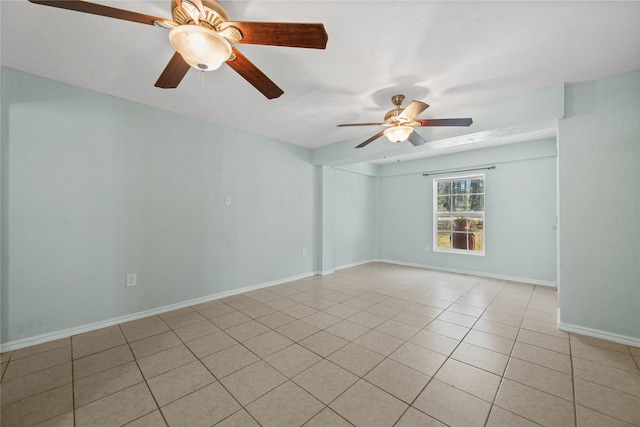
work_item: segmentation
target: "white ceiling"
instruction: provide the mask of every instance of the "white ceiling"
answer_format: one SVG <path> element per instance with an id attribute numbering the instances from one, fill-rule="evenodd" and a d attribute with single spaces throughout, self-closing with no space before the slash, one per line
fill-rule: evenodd
<path id="1" fill-rule="evenodd" d="M 419 118 L 455 117 L 455 111 L 562 83 L 583 81 L 640 68 L 640 1 L 579 2 L 571 1 L 468 1 L 221 1 L 235 21 L 323 22 L 330 38 L 326 50 L 240 45 L 236 47 L 286 92 L 278 99 L 268 100 L 227 66 L 205 74 L 191 69 L 177 89 L 165 90 L 152 86 L 173 54 L 165 29 L 32 4 L 24 0 L 1 0 L 1 65 L 78 86 L 313 149 L 353 138 L 365 140 L 380 128 L 336 128 L 339 123 L 382 121 L 385 112 L 393 107 L 389 97 L 400 92 L 410 99 L 422 100 L 432 105 Z M 103 4 L 168 18 L 170 1 L 97 1 Z"/>

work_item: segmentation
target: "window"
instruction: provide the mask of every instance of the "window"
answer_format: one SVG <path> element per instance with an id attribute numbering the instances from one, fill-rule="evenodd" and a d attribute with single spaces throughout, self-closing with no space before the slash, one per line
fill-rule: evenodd
<path id="1" fill-rule="evenodd" d="M 480 255 L 484 255 L 485 246 L 484 241 L 484 209 L 485 177 L 483 173 L 479 175 L 434 179 L 434 250 L 441 252 L 464 253 Z"/>

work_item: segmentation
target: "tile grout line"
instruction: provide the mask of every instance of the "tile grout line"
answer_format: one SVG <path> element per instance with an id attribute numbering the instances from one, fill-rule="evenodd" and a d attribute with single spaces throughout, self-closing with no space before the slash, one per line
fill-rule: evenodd
<path id="1" fill-rule="evenodd" d="M 224 386 L 220 381 L 220 379 L 212 372 L 209 369 L 202 361 L 193 351 L 186 343 L 183 339 L 178 336 L 178 338 L 185 347 L 203 367 L 209 371 L 210 373 L 216 380 L 220 385 L 222 387 L 234 398 L 241 408 L 243 408 L 243 407 L 231 393 Z M 185 395 L 180 397 L 179 398 L 165 404 L 164 406 L 166 406 L 178 400 L 197 392 L 198 391 L 209 385 L 210 384 L 207 384 L 195 390 L 193 390 Z M 166 424 L 169 425 L 169 424 L 165 417 L 164 413 L 156 400 L 156 403 L 158 407 L 158 409 L 162 416 Z M 170 372 L 181 367 L 186 365 L 182 365 L 177 367 L 176 367 L 167 371 L 168 372 Z M 171 331 L 175 334 L 175 331 L 162 319 L 164 323 L 168 326 Z M 231 416 L 237 412 L 237 411 L 234 412 L 223 419 L 225 419 Z M 224 303 L 224 301 L 220 301 L 221 303 L 230 307 L 229 305 Z M 201 338 L 205 337 L 213 334 L 208 334 Z M 163 375 L 166 373 L 165 371 L 164 373 L 158 375 L 158 376 Z M 220 328 L 219 328 L 221 332 L 224 329 Z M 213 324 L 213 323 L 209 318 L 208 320 Z M 153 392 L 150 391 L 153 397 Z M 207 355 L 203 357 L 206 357 L 210 355 Z M 217 328 L 218 326 L 214 324 Z M 214 332 L 214 335 L 216 333 L 218 332 Z M 238 341 L 234 339 L 236 342 Z M 155 401 L 155 397 L 154 395 L 154 399 Z M 197 310 L 194 311 L 198 312 Z M 146 377 L 145 380 L 146 382 Z M 221 419 L 220 422 L 222 421 Z"/>
<path id="2" fill-rule="evenodd" d="M 329 405 L 335 401 L 357 383 L 361 380 L 362 380 L 375 387 L 385 393 L 390 395 L 392 397 L 404 403 L 407 403 L 390 393 L 386 390 L 382 389 L 375 384 L 371 383 L 364 378 L 364 377 L 378 366 L 384 361 L 388 359 L 390 357 L 381 354 L 374 351 L 374 353 L 379 354 L 384 357 L 383 358 L 383 359 L 368 370 L 365 374 L 361 376 L 356 374 L 349 370 L 344 368 L 341 366 L 336 364 L 336 366 L 347 371 L 348 372 L 354 375 L 359 379 L 349 386 L 339 394 L 327 404 L 325 404 L 325 408 L 331 409 Z M 376 330 L 377 325 L 376 327 L 370 328 L 367 326 L 362 325 L 355 323 L 360 326 L 366 327 L 369 331 L 364 333 L 357 337 L 353 340 L 350 341 L 345 339 L 346 342 L 347 340 L 347 343 L 326 356 L 326 357 L 316 353 L 309 349 L 307 349 L 322 358 L 323 359 L 306 368 L 302 371 L 295 375 L 297 376 L 310 369 L 314 366 L 320 363 L 324 360 L 325 360 L 329 363 L 335 364 L 335 363 L 330 360 L 328 360 L 328 357 L 335 353 L 339 351 L 343 348 L 352 343 L 356 345 L 355 340 L 359 339 L 361 336 L 365 335 L 370 332 Z M 340 322 L 339 320 L 336 324 L 341 322 L 342 321 L 349 321 L 348 319 L 351 317 L 355 316 L 357 314 L 362 312 L 366 312 L 372 314 L 376 314 L 366 311 L 368 308 L 372 307 L 377 304 L 383 304 L 384 301 L 392 297 L 391 295 L 383 300 L 372 305 L 364 309 L 358 309 L 355 307 L 351 307 L 358 310 L 360 310 L 347 318 L 341 318 Z M 414 333 L 409 339 L 405 340 L 403 344 L 405 343 L 414 336 L 422 329 L 420 329 Z M 350 424 L 352 424 L 347 420 L 340 414 L 334 411 L 331 412 L 338 414 L 337 415 L 344 419 Z M 401 414 L 399 419 L 401 418 L 411 405 L 409 404 L 406 410 Z M 292 378 L 288 380 L 292 381 L 295 384 L 304 389 L 301 385 L 297 384 Z M 322 329 L 316 333 L 323 331 L 327 331 L 325 330 L 334 325 L 331 325 L 326 328 Z M 389 318 L 385 318 L 387 319 L 383 322 L 381 324 L 392 319 L 393 317 Z M 306 424 L 313 419 L 313 417 L 305 423 Z M 371 351 L 373 350 L 370 350 L 365 347 L 362 347 L 367 350 Z M 355 296 L 351 298 L 349 299 L 352 299 L 357 297 L 359 296 Z M 384 333 L 380 331 L 376 331 L 383 334 L 385 334 Z M 367 301 L 372 302 L 374 301 L 367 300 Z M 325 311 L 323 310 L 318 310 L 323 312 Z M 407 365 L 401 364 L 405 367 Z M 407 366 L 407 368 L 414 369 L 412 368 L 411 368 Z M 301 319 L 297 319 L 302 321 L 304 321 Z M 326 332 L 332 335 L 330 332 Z M 337 337 L 343 339 L 342 337 Z M 365 299 L 367 298 L 363 298 L 361 299 Z M 354 323 L 356 322 L 352 322 L 350 323 Z M 304 390 L 308 392 L 306 389 Z M 347 299 L 345 302 L 348 301 Z M 296 343 L 297 345 L 297 342 L 293 342 Z M 302 346 L 305 348 L 307 347 Z M 323 403 L 324 405 L 324 402 L 320 402 Z M 305 303 L 300 303 L 303 304 Z M 342 303 L 337 303 L 340 304 Z M 310 307 L 313 308 L 315 307 Z M 401 323 L 403 322 L 398 322 Z M 316 334 L 311 334 L 314 335 Z M 398 337 L 393 337 L 396 338 Z M 399 363 L 401 362 L 396 362 Z"/>
<path id="3" fill-rule="evenodd" d="M 126 336 L 119 323 L 118 326 L 120 331 L 125 338 L 126 344 L 133 357 L 134 361 L 147 388 L 155 404 L 157 409 L 166 425 L 168 426 L 168 423 L 164 416 L 164 413 L 160 409 L 160 407 L 158 403 L 147 382 L 147 378 L 144 375 L 139 365 L 138 360 L 130 345 L 131 343 Z M 147 414 L 145 414 L 133 420 L 128 421 L 127 424 L 143 417 L 153 412 L 153 410 Z M 75 414 L 75 408 L 74 411 Z M 156 335 L 151 335 L 154 336 Z M 141 338 L 144 339 L 146 338 Z"/>
<path id="4" fill-rule="evenodd" d="M 295 376 L 299 375 L 315 366 L 319 363 L 320 363 L 324 360 L 326 360 L 331 363 L 334 363 L 332 362 L 327 360 L 327 358 L 317 353 L 312 350 L 307 348 L 299 343 L 299 341 L 301 341 L 320 332 L 325 331 L 329 327 L 333 326 L 333 324 L 326 328 L 322 329 L 323 328 L 318 328 L 320 330 L 298 341 L 295 341 L 288 337 L 282 334 L 280 334 L 292 341 L 292 343 L 285 347 L 267 356 L 268 357 L 276 353 L 285 349 L 293 346 L 294 345 L 298 345 L 316 355 L 321 358 L 321 359 L 310 366 L 297 373 Z M 287 377 L 284 373 L 280 372 L 277 368 L 273 367 L 274 369 L 284 376 L 288 380 L 283 383 L 275 387 L 267 392 L 263 395 L 258 397 L 251 402 L 249 403 L 251 403 L 257 400 L 263 396 L 274 390 L 276 388 L 289 381 L 291 382 L 302 389 L 323 405 L 323 408 L 306 421 L 303 425 L 305 425 L 321 412 L 327 409 L 331 410 L 331 408 L 329 408 L 329 404 L 326 404 L 318 399 L 317 397 L 310 393 L 310 392 L 300 385 L 293 380 L 293 376 L 292 378 Z M 302 318 L 296 318 L 296 319 L 292 321 L 287 323 L 287 324 L 295 322 L 296 321 L 301 321 L 317 328 L 318 327 L 314 325 L 312 325 L 304 321 L 303 319 L 309 316 L 306 316 Z M 320 310 L 305 304 L 303 303 L 305 302 L 298 302 L 298 304 L 301 304 L 311 308 L 317 310 L 316 313 L 312 313 L 311 315 L 313 315 L 319 312 L 323 312 L 324 314 L 324 310 Z M 247 348 L 247 350 L 251 352 L 255 355 L 261 360 L 268 364 L 268 365 L 272 367 L 265 359 L 254 353 L 254 352 Z M 350 343 L 350 341 L 348 341 L 348 343 L 341 347 L 336 350 L 327 356 L 327 357 L 334 353 L 338 351 Z M 344 319 L 340 318 L 341 320 L 335 323 L 334 324 L 340 323 L 342 321 L 347 319 Z M 276 331 L 274 332 L 279 333 L 276 329 L 271 329 L 270 327 L 270 331 Z M 243 406 L 242 406 L 245 411 L 249 413 L 251 415 L 247 409 Z M 263 335 L 269 332 L 269 331 L 268 331 L 261 334 L 257 336 Z M 336 413 L 337 412 L 333 411 L 335 413 L 339 416 L 344 419 L 341 415 Z M 332 307 L 342 303 L 337 303 L 331 306 Z M 280 310 L 277 310 L 277 312 L 284 313 Z M 285 323 L 284 325 L 280 325 L 279 327 L 287 325 Z M 253 320 L 255 320 L 259 322 L 258 318 Z M 363 310 L 359 310 L 358 313 L 362 311 L 365 311 Z M 244 346 L 241 342 L 239 344 Z M 264 325 L 268 327 L 270 326 L 266 325 Z M 348 422 L 346 419 L 344 420 Z M 260 423 L 256 420 L 256 422 Z M 350 388 L 349 386 L 347 389 Z M 342 337 L 337 337 L 340 338 Z M 240 368 L 243 369 L 245 368 Z"/>
<path id="5" fill-rule="evenodd" d="M 39 373 L 46 370 L 59 367 L 68 363 L 72 364 L 73 360 L 71 355 L 71 361 L 61 363 L 21 375 L 5 381 L 4 377 L 9 367 L 9 363 L 11 360 L 14 352 L 12 351 L 8 361 L 6 362 L 7 366 L 2 376 L 0 383 L 4 383 L 21 379 L 27 376 Z M 73 408 L 73 372 L 72 374 L 72 378 L 70 383 L 66 383 L 49 388 L 17 400 L 6 405 L 1 405 L 1 398 L 0 401 L 0 407 L 13 405 L 33 397 L 38 396 L 53 390 L 64 387 L 68 384 L 71 384 L 72 390 L 72 412 Z M 58 347 L 40 352 L 14 360 L 19 360 L 31 356 L 44 353 L 47 351 L 55 350 L 59 348 L 66 347 L 66 345 L 64 346 Z M 64 414 L 58 414 L 39 422 L 40 423 L 45 422 Z M 69 343 L 70 351 L 72 351 L 71 346 Z"/>
<path id="6" fill-rule="evenodd" d="M 465 335 L 460 339 L 458 343 L 453 349 L 442 364 L 438 368 L 430 378 L 422 389 L 418 393 L 409 405 L 409 406 L 403 413 L 394 425 L 396 425 L 400 420 L 405 415 L 409 408 L 413 408 L 419 410 L 418 408 L 415 408 L 414 404 L 421 394 L 423 393 L 434 378 L 447 361 L 451 359 L 451 356 L 455 351 L 462 343 L 464 339 L 473 328 L 474 325 L 478 322 L 481 317 L 487 310 L 485 306 L 481 315 L 477 317 L 474 323 L 469 329 Z M 472 288 L 466 292 L 450 304 L 449 307 L 454 304 L 468 292 L 469 292 Z M 487 306 L 497 298 L 497 293 L 494 299 L 493 297 Z M 427 414 L 426 415 L 437 420 L 434 416 Z M 491 411 L 491 407 L 488 413 L 487 416 L 488 417 Z M 438 318 L 442 313 L 440 313 L 434 320 Z M 442 421 L 438 420 L 444 424 L 446 424 Z M 423 414 L 425 412 L 419 411 Z M 505 287 L 503 285 L 501 289 Z M 424 326 L 423 328 L 420 330 L 424 330 Z M 463 389 L 462 391 L 466 393 Z M 447 310 L 445 309 L 443 312 Z M 445 287 L 446 285 L 442 286 Z M 452 359 L 455 360 L 457 359 Z M 463 363 L 465 362 L 460 362 Z M 496 393 L 497 395 L 497 390 Z M 486 420 L 485 423 L 486 425 Z"/>
<path id="7" fill-rule="evenodd" d="M 178 337 L 182 342 L 183 344 L 202 366 L 209 371 L 211 375 L 215 378 L 218 383 L 238 404 L 241 408 L 237 410 L 230 414 L 226 417 L 218 421 L 216 424 L 220 423 L 239 412 L 240 410 L 244 410 L 259 426 L 260 424 L 246 408 L 227 388 L 222 382 L 220 377 L 219 379 L 202 361 L 180 337 Z M 209 385 L 205 385 L 205 386 L 199 388 L 188 393 L 169 403 L 167 405 L 194 393 L 208 386 Z M 226 335 L 230 336 L 237 344 L 233 344 L 236 345 L 240 345 L 248 351 L 255 355 L 252 351 L 245 346 L 239 341 L 228 334 Z M 163 418 L 167 424 L 168 426 L 168 423 L 164 417 L 164 415 L 163 411 L 162 411 L 159 406 L 159 409 L 163 416 Z M 240 310 L 238 310 L 222 301 L 220 302 L 240 312 Z M 226 333 L 223 328 L 219 328 L 222 332 Z M 224 350 L 226 349 L 223 349 L 216 352 L 210 354 L 214 354 Z M 244 368 L 244 367 L 236 371 L 234 371 L 234 373 Z M 261 360 L 263 359 L 256 355 L 256 356 Z M 281 384 L 275 387 L 274 388 L 278 388 Z M 254 400 L 256 400 L 263 396 L 259 396 L 259 397 Z M 207 357 L 211 355 L 207 355 L 203 357 Z M 273 390 L 273 389 L 272 389 L 267 392 L 267 393 Z M 218 326 L 214 324 L 217 328 Z M 214 334 L 209 334 L 209 335 L 213 335 Z M 211 323 L 213 323 L 210 319 Z M 233 373 L 229 374 L 229 375 L 233 374 Z M 253 362 L 256 363 L 258 362 Z"/>
<path id="8" fill-rule="evenodd" d="M 533 422 L 535 421 L 530 420 L 523 416 L 512 412 L 497 405 L 496 406 L 496 401 L 502 387 L 505 379 L 505 375 L 511 360 L 517 341 L 520 331 L 526 315 L 526 308 L 518 327 L 518 332 L 514 340 L 514 344 L 508 357 L 507 363 L 501 376 L 500 381 L 493 398 L 491 409 L 489 413 L 485 422 L 485 427 L 488 422 L 492 411 L 495 406 L 503 410 Z M 535 286 L 527 302 L 527 307 L 528 307 L 535 289 Z"/>
<path id="9" fill-rule="evenodd" d="M 569 334 L 569 355 L 571 371 L 571 382 L 572 386 L 573 398 L 574 426 L 578 427 L 577 422 L 577 405 L 575 381 L 575 376 L 573 356 L 573 348 L 571 340 L 571 334 Z"/>
<path id="10" fill-rule="evenodd" d="M 422 392 L 423 392 L 442 367 L 451 357 L 451 356 L 457 347 L 463 342 L 464 338 L 469 333 L 473 330 L 473 326 L 480 320 L 482 315 L 488 310 L 488 308 L 493 301 L 499 296 L 500 292 L 497 292 L 496 294 L 491 300 L 488 305 L 484 308 L 482 313 L 478 316 L 471 316 L 476 318 L 476 320 L 472 326 L 467 329 L 469 329 L 465 335 L 460 339 L 458 344 L 447 357 L 443 363 L 436 371 L 434 374 L 427 383 L 421 390 L 408 407 L 414 407 L 414 409 L 418 409 L 413 406 L 413 405 Z M 487 414 L 487 418 L 485 422 L 485 425 L 487 421 L 488 423 L 488 418 L 494 405 L 495 404 L 491 403 L 492 406 Z M 469 365 L 470 366 L 484 371 L 495 375 L 493 372 L 487 371 L 481 368 L 477 367 L 473 365 Z M 504 378 L 504 372 L 506 371 L 506 367 L 505 365 L 505 369 L 500 377 L 501 379 L 500 385 L 501 384 Z M 437 318 L 448 309 L 448 306 L 445 310 L 444 308 L 442 312 L 432 320 L 438 319 Z M 499 386 L 494 395 L 493 402 L 495 402 L 495 398 L 496 398 L 499 390 Z M 463 298 L 465 294 L 474 288 L 471 288 L 466 292 L 459 297 L 458 298 L 458 299 Z M 527 303 L 527 307 L 533 295 L 532 291 L 529 296 L 529 300 Z M 512 353 L 515 346 L 515 339 L 514 341 L 514 346 L 512 346 L 511 352 L 509 356 L 508 357 L 510 358 Z M 454 304 L 456 303 L 457 299 L 451 302 L 450 301 L 449 307 Z M 524 320 L 525 316 L 523 313 L 522 319 L 520 322 L 520 327 Z M 492 351 L 494 352 L 496 351 L 482 347 L 478 347 L 488 351 Z M 452 338 L 445 335 L 440 334 L 436 331 L 432 332 L 446 337 L 450 338 Z M 472 395 L 470 396 L 478 397 L 474 395 L 465 391 L 466 390 L 460 390 L 463 392 Z M 409 408 L 407 408 L 403 414 L 407 412 Z M 402 416 L 395 422 L 397 423 L 402 417 Z M 507 284 L 503 285 L 501 289 L 504 289 L 505 285 Z M 459 362 L 461 363 L 468 364 L 464 362 Z M 503 354 L 501 353 L 497 352 L 497 354 Z M 457 325 L 460 326 L 465 327 L 462 325 Z M 423 328 L 420 330 L 424 330 L 424 326 Z M 408 343 L 408 340 L 404 341 Z M 457 387 L 452 386 L 453 387 L 457 389 Z M 484 399 L 480 399 L 482 400 L 486 402 Z M 446 321 L 448 323 L 452 323 L 450 322 Z M 427 414 L 427 415 L 431 416 L 432 415 Z M 518 327 L 519 330 L 521 328 L 519 327 Z M 446 384 L 450 386 L 449 384 L 445 383 Z M 456 360 L 458 359 L 454 359 L 452 360 Z M 402 364 L 405 366 L 407 365 Z M 525 311 L 526 313 L 526 308 Z M 418 333 L 417 331 L 416 334 Z"/>
<path id="11" fill-rule="evenodd" d="M 492 400 L 490 409 L 486 416 L 485 421 L 483 425 L 486 426 L 493 410 L 496 406 L 496 400 L 501 388 L 504 381 L 506 371 L 510 362 L 510 358 L 513 353 L 521 325 L 524 320 L 524 314 L 522 318 L 518 327 L 518 332 L 514 339 L 514 343 L 512 347 L 503 371 L 500 377 L 500 380 L 495 392 Z M 531 299 L 530 295 L 527 303 L 527 307 Z M 491 301 L 493 302 L 499 296 L 497 296 Z M 485 311 L 486 312 L 490 304 Z M 526 315 L 526 308 L 525 313 Z"/>
<path id="12" fill-rule="evenodd" d="M 70 347 L 71 359 L 71 374 L 72 408 L 72 413 L 73 423 L 74 427 L 77 427 L 78 422 L 76 418 L 75 397 L 75 360 L 73 356 L 73 336 L 70 336 L 70 343 L 71 349 Z"/>
<path id="13" fill-rule="evenodd" d="M 298 387 L 302 388 L 305 392 L 309 393 L 312 397 L 323 405 L 322 409 L 321 409 L 305 422 L 303 425 L 309 422 L 316 416 L 321 412 L 327 409 L 332 410 L 329 408 L 329 404 L 326 404 L 313 395 L 303 387 L 298 384 L 291 378 L 287 377 L 284 373 L 280 372 L 277 368 L 273 367 L 263 358 L 244 345 L 243 343 L 238 341 L 238 344 L 241 345 L 257 357 L 261 361 L 262 361 L 277 371 L 285 377 L 286 381 L 269 390 L 262 395 L 258 397 L 247 404 L 252 403 L 279 387 L 283 384 L 290 381 Z M 284 336 L 288 339 L 292 341 L 292 343 L 281 349 L 269 355 L 269 356 L 290 347 L 294 345 L 298 345 L 304 348 L 322 358 L 321 360 L 304 369 L 304 370 L 296 374 L 296 376 L 306 371 L 324 360 L 328 360 L 325 357 L 299 344 L 299 341 L 295 341 L 289 338 L 282 334 L 279 334 Z M 312 313 L 311 316 L 319 312 L 324 312 L 324 310 L 317 309 L 314 307 L 308 305 L 303 302 L 299 302 L 292 300 L 296 302 L 307 307 L 317 310 L 316 313 Z M 306 316 L 302 318 L 294 318 L 295 320 L 279 326 L 280 327 L 293 322 L 297 321 L 301 321 L 317 328 L 317 326 L 304 322 L 304 318 L 310 316 Z M 263 333 L 256 336 L 260 336 L 272 331 L 279 333 L 276 329 L 272 328 L 267 325 L 265 325 L 261 322 L 257 319 L 253 319 L 262 324 L 270 329 L 269 331 Z M 238 402 L 243 410 L 245 410 L 260 426 L 260 424 L 246 408 L 247 407 Z M 319 331 L 318 331 L 308 336 L 311 336 L 326 330 L 327 328 L 322 329 L 318 327 Z M 331 354 L 335 353 L 345 346 L 342 346 Z M 341 303 L 337 303 L 327 308 L 329 308 L 336 305 Z M 276 310 L 276 312 L 283 313 L 281 310 Z M 240 369 L 233 372 L 235 373 L 245 368 Z M 333 411 L 335 413 L 339 416 L 344 419 L 345 418 Z M 335 323 L 338 323 L 343 320 L 347 320 L 341 318 L 341 320 Z M 300 341 L 305 339 L 308 337 L 304 337 Z M 231 373 L 226 376 L 232 375 L 234 373 Z M 283 298 L 291 299 L 287 297 L 283 297 Z M 231 392 L 227 390 L 232 396 Z M 365 310 L 359 310 L 358 313 L 361 311 Z M 253 337 L 249 339 L 256 338 Z M 220 384 L 224 387 L 222 383 Z M 220 382 L 220 379 L 217 380 Z M 349 422 L 346 419 L 344 420 Z M 328 361 L 331 363 L 333 362 Z M 304 292 L 306 291 L 301 291 Z M 296 294 L 291 294 L 294 295 Z M 240 311 L 242 310 L 237 310 Z M 265 316 L 260 316 L 263 317 Z M 289 316 L 292 317 L 294 316 Z M 253 362 L 256 363 L 258 362 Z M 249 366 L 252 364 L 248 365 Z M 226 391 L 226 386 L 225 389 Z M 235 400 L 235 395 L 234 398 Z"/>

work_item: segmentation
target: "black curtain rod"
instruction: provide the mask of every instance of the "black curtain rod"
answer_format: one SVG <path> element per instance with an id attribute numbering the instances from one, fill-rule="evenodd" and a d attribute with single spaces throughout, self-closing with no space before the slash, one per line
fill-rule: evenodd
<path id="1" fill-rule="evenodd" d="M 427 176 L 434 175 L 452 173 L 465 172 L 472 171 L 485 170 L 489 170 L 496 169 L 496 166 L 490 166 L 492 167 L 479 168 L 462 170 L 444 171 L 439 171 L 428 173 L 423 173 L 423 176 Z"/>

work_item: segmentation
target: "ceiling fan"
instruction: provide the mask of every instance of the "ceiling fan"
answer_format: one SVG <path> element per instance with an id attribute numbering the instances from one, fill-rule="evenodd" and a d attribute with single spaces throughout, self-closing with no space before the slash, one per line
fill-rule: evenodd
<path id="1" fill-rule="evenodd" d="M 380 123 L 339 124 L 338 127 L 355 126 L 386 126 L 387 129 L 382 130 L 356 147 L 361 148 L 367 145 L 383 135 L 387 136 L 390 141 L 398 143 L 408 140 L 415 146 L 426 143 L 425 139 L 413 130 L 415 127 L 424 126 L 469 126 L 473 123 L 471 118 L 428 119 L 416 119 L 417 116 L 429 107 L 429 104 L 414 100 L 405 108 L 400 107 L 405 97 L 404 95 L 396 95 L 391 98 L 392 102 L 396 107 L 385 114 L 385 121 Z"/>
<path id="2" fill-rule="evenodd" d="M 158 88 L 176 88 L 191 67 L 204 71 L 216 70 L 223 63 L 227 64 L 269 99 L 276 98 L 285 93 L 259 69 L 234 47 L 230 43 L 325 49 L 328 37 L 322 23 L 290 23 L 230 21 L 230 17 L 226 10 L 215 0 L 171 0 L 172 20 L 139 13 L 80 0 L 28 0 L 33 3 L 166 28 L 170 30 L 169 39 L 176 52 L 173 56 L 155 84 Z"/>

